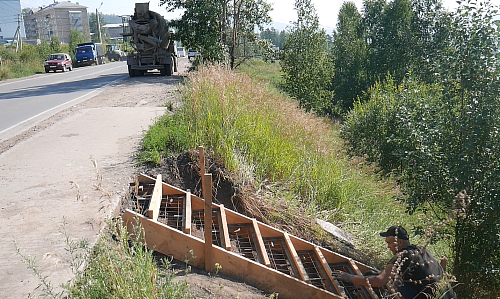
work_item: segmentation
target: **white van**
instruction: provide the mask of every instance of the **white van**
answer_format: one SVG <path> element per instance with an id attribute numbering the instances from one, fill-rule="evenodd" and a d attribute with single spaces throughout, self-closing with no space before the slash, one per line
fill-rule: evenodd
<path id="1" fill-rule="evenodd" d="M 185 47 L 177 47 L 178 57 L 184 57 L 186 56 L 186 52 L 184 48 Z"/>

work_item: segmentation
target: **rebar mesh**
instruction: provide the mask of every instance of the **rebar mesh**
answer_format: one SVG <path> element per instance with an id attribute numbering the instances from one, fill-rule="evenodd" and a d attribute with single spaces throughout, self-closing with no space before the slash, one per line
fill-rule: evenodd
<path id="1" fill-rule="evenodd" d="M 250 224 L 238 224 L 234 225 L 228 225 L 229 237 L 231 244 L 231 251 L 241 255 L 246 258 L 257 262 L 261 262 L 259 255 L 254 242 L 255 238 L 252 225 Z"/>
<path id="2" fill-rule="evenodd" d="M 183 228 L 184 210 L 184 206 L 185 196 L 163 196 L 160 206 L 158 221 L 165 224 L 178 230 L 182 230 Z"/>
<path id="3" fill-rule="evenodd" d="M 343 287 L 347 298 L 352 299 L 369 299 L 372 297 L 368 293 L 364 287 L 355 285 L 351 283 L 345 282 L 339 280 L 338 282 L 341 287 Z M 352 274 L 356 274 L 354 270 L 348 263 L 338 263 L 334 264 L 329 264 L 332 271 L 338 270 Z"/>
<path id="4" fill-rule="evenodd" d="M 136 189 L 135 183 L 130 183 L 131 195 L 131 201 L 132 209 L 138 213 L 142 215 L 147 217 L 149 205 L 150 205 L 151 198 L 154 188 L 155 183 L 139 183 Z"/>
<path id="5" fill-rule="evenodd" d="M 287 249 L 283 239 L 281 238 L 263 238 L 263 242 L 272 267 L 276 270 L 293 277 L 298 277 L 297 273 L 294 267 L 290 261 L 290 256 Z"/>
<path id="6" fill-rule="evenodd" d="M 204 210 L 197 210 L 192 212 L 192 230 L 191 234 L 194 236 L 204 240 L 205 238 L 204 231 L 205 229 Z M 212 212 L 212 223 L 211 227 L 212 235 L 212 244 L 216 245 L 220 247 L 222 246 L 220 227 L 221 227 L 220 218 L 220 210 L 214 209 Z"/>
<path id="7" fill-rule="evenodd" d="M 308 276 L 311 284 L 319 288 L 325 289 L 331 291 L 335 291 L 332 285 L 328 279 L 324 270 L 321 265 L 321 264 L 314 251 L 296 251 Z"/>

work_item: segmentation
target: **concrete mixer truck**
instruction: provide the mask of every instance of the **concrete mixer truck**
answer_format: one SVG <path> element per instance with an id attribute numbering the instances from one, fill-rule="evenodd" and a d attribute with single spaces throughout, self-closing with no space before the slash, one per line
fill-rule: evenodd
<path id="1" fill-rule="evenodd" d="M 174 41 L 170 39 L 171 34 L 165 19 L 159 14 L 149 10 L 149 3 L 135 3 L 135 10 L 134 14 L 129 21 L 130 32 L 122 34 L 125 36 L 130 36 L 130 42 L 134 50 L 127 55 L 128 72 L 130 77 L 143 76 L 148 70 L 159 70 L 162 76 L 171 76 L 173 72 L 177 72 L 177 58 L 175 45 Z"/>

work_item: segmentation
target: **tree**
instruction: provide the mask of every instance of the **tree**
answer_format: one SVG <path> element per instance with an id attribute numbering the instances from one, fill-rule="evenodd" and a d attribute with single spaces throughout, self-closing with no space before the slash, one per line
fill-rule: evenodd
<path id="1" fill-rule="evenodd" d="M 367 39 L 370 45 L 369 63 L 369 70 L 372 76 L 371 81 L 382 80 L 388 73 L 392 74 L 397 82 L 401 82 L 405 76 L 409 69 L 413 60 L 411 54 L 412 54 L 411 29 L 412 12 L 409 0 L 395 0 L 391 2 L 386 2 L 386 0 L 368 0 L 364 2 L 364 22 L 367 34 Z"/>
<path id="2" fill-rule="evenodd" d="M 61 44 L 60 39 L 56 36 L 52 36 L 50 40 L 50 48 L 52 52 L 52 53 L 56 53 L 61 52 Z"/>
<path id="3" fill-rule="evenodd" d="M 390 80 L 373 88 L 368 102 L 356 105 L 343 127 L 343 135 L 355 149 L 357 155 L 367 154 L 386 171 L 397 174 L 410 212 L 420 209 L 433 214 L 437 221 L 446 219 L 449 213 L 455 218 L 450 222 L 446 220 L 445 233 L 453 234 L 453 273 L 459 281 L 458 292 L 462 298 L 498 298 L 500 294 L 500 204 L 498 198 L 500 194 L 500 125 L 500 56 L 498 50 L 500 35 L 498 12 L 489 2 L 469 1 L 450 16 L 446 47 L 436 47 L 432 55 L 436 60 L 434 64 L 433 83 L 423 83 L 411 76 L 400 84 Z"/>
<path id="4" fill-rule="evenodd" d="M 366 40 L 366 34 L 363 25 L 361 15 L 353 2 L 344 2 L 340 10 L 338 17 L 337 29 L 334 33 L 332 51 L 335 70 L 335 75 L 332 82 L 334 94 L 333 104 L 338 115 L 343 115 L 351 109 L 356 98 L 360 96 L 369 86 L 367 65 L 368 67 L 368 44 Z"/>
<path id="5" fill-rule="evenodd" d="M 270 40 L 275 47 L 281 48 L 283 44 L 287 34 L 285 30 L 283 30 L 279 32 L 273 27 L 269 28 L 267 28 L 263 30 L 260 34 L 260 38 L 262 39 L 266 39 Z"/>
<path id="6" fill-rule="evenodd" d="M 74 29 L 70 31 L 69 38 L 69 46 L 70 54 L 74 60 L 76 53 L 75 53 L 77 45 L 85 42 L 85 39 L 80 31 Z"/>
<path id="7" fill-rule="evenodd" d="M 490 1 L 478 2 L 469 0 L 460 6 L 452 18 L 450 34 L 448 38 L 448 47 L 439 52 L 437 75 L 445 86 L 445 93 L 455 98 L 456 123 L 453 137 L 448 148 L 450 159 L 448 164 L 450 171 L 446 178 L 450 192 L 457 194 L 462 190 L 466 190 L 468 199 L 463 207 L 464 213 L 456 219 L 455 230 L 455 263 L 454 272 L 459 280 L 480 287 L 481 291 L 466 287 L 460 289 L 466 299 L 478 296 L 482 298 L 497 298 L 500 294 L 500 236 L 498 232 L 500 228 L 500 159 L 500 88 L 500 55 L 498 49 L 500 34 L 498 7 L 492 6 Z"/>
<path id="8" fill-rule="evenodd" d="M 270 18 L 268 14 L 271 8 L 270 5 L 263 0 L 211 0 L 207 1 L 195 0 L 161 0 L 161 5 L 165 5 L 168 11 L 172 11 L 176 9 L 182 9 L 184 12 L 180 19 L 171 21 L 170 26 L 177 28 L 176 39 L 180 40 L 185 47 L 198 49 L 203 59 L 214 62 L 224 62 L 229 55 L 231 68 L 237 67 L 238 63 L 237 59 L 246 59 L 248 54 L 245 47 L 249 43 L 255 43 L 256 37 L 254 31 L 255 27 L 262 27 L 262 24 L 269 22 Z"/>
<path id="9" fill-rule="evenodd" d="M 230 10 L 232 19 L 230 31 L 232 38 L 229 44 L 230 65 L 231 69 L 235 68 L 236 59 L 240 59 L 244 60 L 247 58 L 247 54 L 243 48 L 243 54 L 240 49 L 242 44 L 248 41 L 252 42 L 256 42 L 256 35 L 254 30 L 257 25 L 261 30 L 263 29 L 262 24 L 271 22 L 269 14 L 271 8 L 269 4 L 263 0 L 233 0 L 233 4 Z"/>
<path id="10" fill-rule="evenodd" d="M 93 33 L 92 40 L 94 42 L 99 42 L 99 31 L 96 13 L 90 13 L 89 16 L 89 28 L 92 35 Z M 102 42 L 109 40 L 109 34 L 106 29 L 106 28 L 102 27 L 107 24 L 105 20 L 103 13 L 99 13 L 99 22 L 101 33 L 102 38 Z"/>
<path id="11" fill-rule="evenodd" d="M 295 7 L 298 17 L 290 33 L 286 39 L 282 51 L 282 56 L 280 61 L 283 72 L 284 84 L 284 89 L 288 92 L 290 96 L 296 99 L 302 107 L 309 111 L 313 110 L 321 114 L 331 113 L 331 107 L 330 105 L 332 96 L 331 87 L 331 82 L 334 73 L 332 59 L 328 52 L 327 46 L 326 33 L 319 29 L 319 22 L 315 9 L 310 0 L 295 0 Z"/>

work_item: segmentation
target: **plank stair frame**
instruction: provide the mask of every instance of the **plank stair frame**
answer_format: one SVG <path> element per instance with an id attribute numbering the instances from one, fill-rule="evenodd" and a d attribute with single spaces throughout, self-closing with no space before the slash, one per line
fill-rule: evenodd
<path id="1" fill-rule="evenodd" d="M 127 209 L 123 215 L 123 220 L 131 232 L 137 218 L 145 230 L 145 242 L 149 248 L 173 257 L 179 260 L 187 260 L 190 265 L 213 272 L 215 263 L 219 263 L 222 267 L 219 273 L 241 280 L 270 293 L 277 292 L 284 298 L 349 298 L 340 284 L 333 278 L 329 264 L 340 263 L 347 263 L 354 273 L 360 274 L 373 269 L 356 261 L 318 246 L 238 213 L 211 202 L 211 192 L 205 192 L 204 196 L 210 199 L 206 201 L 190 193 L 162 182 L 159 174 L 156 179 L 141 174 L 136 181 L 136 189 L 138 183 L 156 183 L 147 212 L 148 217 Z M 211 233 L 205 235 L 205 240 L 192 236 L 191 218 L 193 209 L 200 210 L 201 206 L 210 210 L 220 210 L 220 227 L 222 243 L 221 247 L 211 244 Z M 247 225 L 252 227 L 255 238 L 254 242 L 260 262 L 253 261 L 231 251 L 228 224 L 235 225 Z M 282 238 L 291 256 L 291 261 L 298 272 L 297 279 L 271 268 L 271 262 L 263 243 L 263 238 Z M 179 230 L 173 228 L 158 221 L 159 209 L 163 195 L 172 196 L 184 196 L 183 229 Z M 329 284 L 333 286 L 333 291 L 320 288 L 309 283 L 309 277 L 297 253 L 299 251 L 312 251 L 321 265 Z M 376 298 L 375 294 L 365 291 L 361 299 L 367 299 Z M 206 190 L 211 190 L 211 176 L 205 178 Z M 205 242 L 209 235 L 210 242 Z"/>

